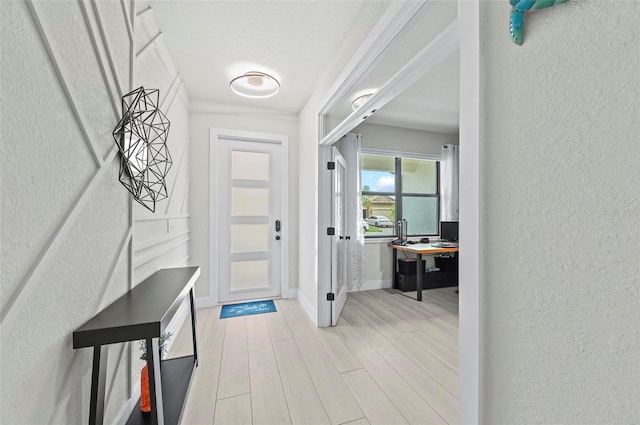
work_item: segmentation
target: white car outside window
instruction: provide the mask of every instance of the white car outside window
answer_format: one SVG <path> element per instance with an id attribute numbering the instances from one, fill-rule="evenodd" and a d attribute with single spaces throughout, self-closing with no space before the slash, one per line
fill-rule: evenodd
<path id="1" fill-rule="evenodd" d="M 372 216 L 366 219 L 366 221 L 371 225 L 378 227 L 392 227 L 393 225 L 392 221 L 387 218 L 388 217 L 382 216 Z"/>

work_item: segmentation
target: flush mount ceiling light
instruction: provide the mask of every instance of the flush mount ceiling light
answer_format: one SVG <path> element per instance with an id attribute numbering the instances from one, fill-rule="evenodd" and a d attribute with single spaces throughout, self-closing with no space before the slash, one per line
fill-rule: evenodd
<path id="1" fill-rule="evenodd" d="M 374 93 L 367 93 L 362 95 L 361 95 L 353 99 L 351 106 L 354 111 L 358 109 L 362 106 L 372 97 Z"/>
<path id="2" fill-rule="evenodd" d="M 280 84 L 275 78 L 265 73 L 254 71 L 250 71 L 231 80 L 230 84 L 230 88 L 237 94 L 244 97 L 255 98 L 265 98 L 275 95 L 280 89 Z"/>

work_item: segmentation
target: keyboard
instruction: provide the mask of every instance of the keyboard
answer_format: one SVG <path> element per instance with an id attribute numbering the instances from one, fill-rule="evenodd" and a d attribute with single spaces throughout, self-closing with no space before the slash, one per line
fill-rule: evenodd
<path id="1" fill-rule="evenodd" d="M 459 243 L 455 242 L 438 242 L 432 244 L 432 247 L 437 248 L 450 248 L 459 247 Z"/>

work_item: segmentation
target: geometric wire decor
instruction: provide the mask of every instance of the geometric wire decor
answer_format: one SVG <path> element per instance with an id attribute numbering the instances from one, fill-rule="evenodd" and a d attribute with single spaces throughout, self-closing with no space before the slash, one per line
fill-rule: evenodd
<path id="1" fill-rule="evenodd" d="M 141 87 L 121 97 L 123 116 L 113 131 L 113 135 L 121 156 L 119 180 L 131 193 L 136 201 L 151 211 L 155 213 L 155 203 L 168 197 L 165 179 L 172 162 L 166 143 L 170 124 L 167 118 L 158 110 L 159 93 L 157 89 L 148 91 Z"/>

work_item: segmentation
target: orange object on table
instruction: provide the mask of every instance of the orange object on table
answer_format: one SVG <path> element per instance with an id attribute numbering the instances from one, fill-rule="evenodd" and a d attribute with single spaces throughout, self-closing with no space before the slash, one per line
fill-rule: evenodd
<path id="1" fill-rule="evenodd" d="M 148 367 L 146 363 L 141 372 L 141 398 L 140 407 L 142 412 L 150 412 L 151 410 L 150 398 L 149 383 L 148 371 Z"/>

